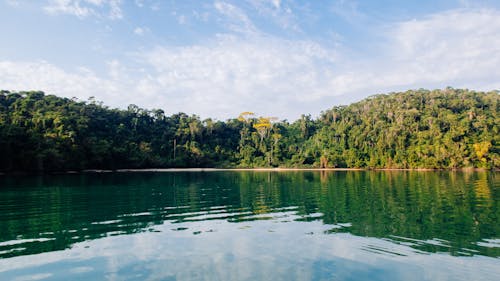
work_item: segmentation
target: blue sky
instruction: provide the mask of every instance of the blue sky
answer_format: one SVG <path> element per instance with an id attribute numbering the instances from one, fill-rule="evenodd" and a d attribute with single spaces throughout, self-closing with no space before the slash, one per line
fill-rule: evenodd
<path id="1" fill-rule="evenodd" d="M 411 89 L 453 87 L 480 90 L 495 90 L 500 88 L 500 0 L 457 0 L 411 1 L 383 0 L 374 1 L 334 0 L 330 1 L 240 0 L 186 1 L 158 0 L 0 0 L 0 33 L 3 39 L 0 45 L 0 88 L 10 90 L 43 90 L 50 94 L 87 100 L 91 96 L 112 107 L 126 108 L 129 103 L 148 108 L 160 108 L 171 114 L 179 111 L 222 120 L 236 116 L 243 111 L 253 111 L 260 115 L 292 120 L 304 113 L 318 116 L 321 111 L 336 105 L 349 103 L 374 94 Z"/>

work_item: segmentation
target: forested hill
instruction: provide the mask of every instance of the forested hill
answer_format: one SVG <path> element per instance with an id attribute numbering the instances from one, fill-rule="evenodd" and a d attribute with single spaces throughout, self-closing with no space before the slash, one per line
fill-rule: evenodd
<path id="1" fill-rule="evenodd" d="M 348 106 L 338 106 L 324 112 L 317 120 L 304 116 L 292 123 L 271 117 L 258 117 L 249 111 L 224 122 L 210 119 L 202 120 L 197 116 L 180 113 L 167 117 L 161 109 L 147 110 L 131 104 L 127 110 L 111 109 L 93 100 L 84 102 L 45 94 L 41 92 L 0 92 L 0 171 L 64 171 L 69 170 L 167 167 L 351 167 L 374 168 L 450 168 L 471 167 L 500 168 L 499 91 L 486 93 L 447 88 L 433 91 L 422 90 L 373 96 Z"/>

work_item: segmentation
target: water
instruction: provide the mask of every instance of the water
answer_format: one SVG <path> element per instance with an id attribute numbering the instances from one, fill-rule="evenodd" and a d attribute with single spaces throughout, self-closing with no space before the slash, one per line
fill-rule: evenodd
<path id="1" fill-rule="evenodd" d="M 83 174 L 36 177 L 0 177 L 0 280 L 330 280 L 500 280 L 500 174 L 493 172 L 337 172 L 186 172 Z"/>

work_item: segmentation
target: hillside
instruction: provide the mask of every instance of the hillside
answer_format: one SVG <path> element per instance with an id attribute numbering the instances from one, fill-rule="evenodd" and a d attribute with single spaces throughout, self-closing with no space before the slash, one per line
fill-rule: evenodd
<path id="1" fill-rule="evenodd" d="M 447 89 L 442 91 L 429 91 L 423 90 L 374 96 L 346 107 L 337 107 L 323 113 L 319 122 L 322 126 L 313 139 L 325 153 L 331 162 L 350 167 L 359 166 L 363 167 L 420 168 L 496 167 L 500 165 L 498 156 L 500 139 L 498 110 L 500 105 L 498 92 L 483 93 L 464 90 Z"/>
<path id="2" fill-rule="evenodd" d="M 348 106 L 338 106 L 323 112 L 317 120 L 304 116 L 292 123 L 269 117 L 257 117 L 249 112 L 228 121 L 201 120 L 197 115 L 189 116 L 181 112 L 167 117 L 161 109 L 146 110 L 131 104 L 126 110 L 111 109 L 94 100 L 82 101 L 46 95 L 42 92 L 0 92 L 0 171 L 64 171 L 69 170 L 167 167 L 294 167 L 429 168 L 466 168 L 471 167 L 500 168 L 499 99 L 498 92 L 479 92 L 449 88 L 444 90 L 422 90 L 373 96 Z"/>

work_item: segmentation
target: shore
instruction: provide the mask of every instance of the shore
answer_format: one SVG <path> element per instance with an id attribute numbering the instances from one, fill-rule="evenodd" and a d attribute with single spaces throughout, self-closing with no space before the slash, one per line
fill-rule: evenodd
<path id="1" fill-rule="evenodd" d="M 119 172 L 206 172 L 229 171 L 258 171 L 266 172 L 273 171 L 271 172 L 288 171 L 362 171 L 366 169 L 354 168 L 291 168 L 151 168 L 149 169 L 128 169 L 106 170 L 84 170 L 81 172 L 90 173 L 96 173 Z"/>
<path id="2" fill-rule="evenodd" d="M 450 172 L 500 172 L 500 169 L 470 168 L 441 169 L 427 168 L 404 169 L 398 168 L 146 168 L 144 169 L 118 169 L 114 170 L 98 169 L 87 169 L 79 171 L 56 171 L 34 172 L 16 171 L 18 172 L 0 172 L 0 176 L 11 175 L 26 175 L 61 174 L 70 174 L 93 173 L 131 173 L 150 172 L 157 173 L 180 172 L 219 172 L 223 171 L 236 172 L 241 171 L 264 172 L 272 172 L 317 171 L 323 172 L 348 171 L 385 171 L 390 172 L 405 171 L 428 172 L 446 171 Z"/>
<path id="3" fill-rule="evenodd" d="M 151 168 L 149 169 L 128 169 L 106 170 L 89 169 L 89 170 L 80 171 L 84 173 L 99 173 L 122 172 L 207 172 L 230 171 L 243 171 L 266 172 L 275 172 L 298 171 L 461 171 L 465 172 L 486 171 L 500 171 L 496 169 L 491 170 L 482 168 L 470 168 L 448 169 L 419 168 L 412 169 L 390 168 L 378 168 L 374 169 L 362 168 Z M 78 172 L 66 172 L 69 173 L 80 173 Z"/>

